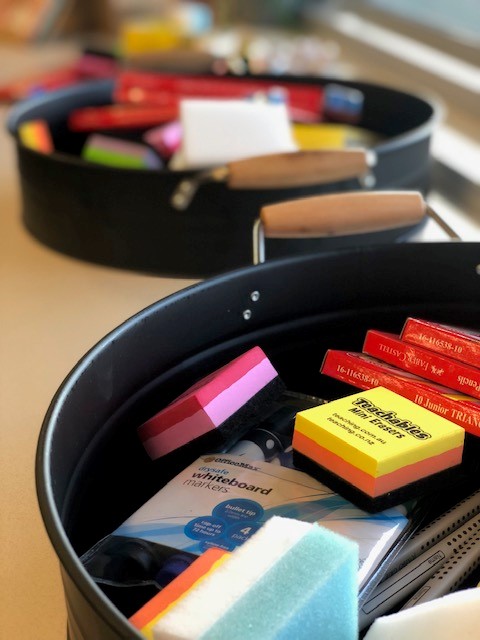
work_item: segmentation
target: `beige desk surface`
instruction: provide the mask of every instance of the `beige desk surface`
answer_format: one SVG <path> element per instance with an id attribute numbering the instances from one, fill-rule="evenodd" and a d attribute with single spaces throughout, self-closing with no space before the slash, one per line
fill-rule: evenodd
<path id="1" fill-rule="evenodd" d="M 0 639 L 64 640 L 66 636 L 66 616 L 57 561 L 43 527 L 36 500 L 34 477 L 34 459 L 37 439 L 43 417 L 54 393 L 64 377 L 84 353 L 109 331 L 133 314 L 153 302 L 193 282 L 189 280 L 165 279 L 94 266 L 62 256 L 41 245 L 23 229 L 20 217 L 20 200 L 13 143 L 5 131 L 5 108 L 0 113 L 0 358 L 1 364 L 0 380 Z M 5 69 L 26 69 L 34 63 L 35 54 L 8 50 L 0 46 L 1 75 Z M 47 51 L 43 56 L 46 61 L 54 58 Z"/>

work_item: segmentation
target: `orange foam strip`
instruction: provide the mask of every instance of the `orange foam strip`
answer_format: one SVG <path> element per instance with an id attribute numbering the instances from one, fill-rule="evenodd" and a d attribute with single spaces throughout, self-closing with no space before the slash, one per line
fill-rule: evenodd
<path id="1" fill-rule="evenodd" d="M 165 587 L 155 596 L 145 604 L 142 608 L 129 618 L 130 623 L 140 630 L 148 624 L 171 604 L 177 600 L 197 582 L 201 578 L 212 569 L 213 565 L 221 559 L 224 555 L 230 553 L 222 549 L 213 547 L 208 549 L 200 556 L 186 569 L 176 578 Z"/>
<path id="2" fill-rule="evenodd" d="M 463 446 L 455 448 L 443 453 L 404 467 L 376 478 L 354 466 L 335 454 L 321 446 L 300 432 L 294 431 L 293 448 L 313 461 L 356 487 L 365 493 L 374 498 L 418 480 L 461 463 L 463 451 Z"/>

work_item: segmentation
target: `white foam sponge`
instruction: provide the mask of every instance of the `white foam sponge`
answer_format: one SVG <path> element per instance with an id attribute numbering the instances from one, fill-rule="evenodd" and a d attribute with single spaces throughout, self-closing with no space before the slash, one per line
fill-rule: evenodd
<path id="1" fill-rule="evenodd" d="M 459 591 L 396 613 L 378 618 L 374 622 L 365 636 L 364 640 L 420 640 L 430 639 L 435 640 L 477 640 L 480 636 L 480 588 Z"/>
<path id="2" fill-rule="evenodd" d="M 183 135 L 181 148 L 179 154 L 184 169 L 199 168 L 222 165 L 228 162 L 266 154 L 295 151 L 297 147 L 294 141 L 286 104 L 281 104 L 236 100 L 213 100 L 187 99 L 180 102 L 180 113 Z M 177 156 L 175 169 L 180 161 Z"/>

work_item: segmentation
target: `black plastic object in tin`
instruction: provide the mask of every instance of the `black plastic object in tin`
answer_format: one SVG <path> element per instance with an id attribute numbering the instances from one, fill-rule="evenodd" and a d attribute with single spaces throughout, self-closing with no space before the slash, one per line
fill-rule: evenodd
<path id="1" fill-rule="evenodd" d="M 36 467 L 37 492 L 43 519 L 61 566 L 68 612 L 70 640 L 112 640 L 141 637 L 129 624 L 125 616 L 132 612 L 133 602 L 113 604 L 88 575 L 78 558 L 101 538 L 111 532 L 160 487 L 169 477 L 170 469 L 152 464 L 137 440 L 136 428 L 161 403 L 166 404 L 192 383 L 255 344 L 263 348 L 289 389 L 329 399 L 351 392 L 352 388 L 318 373 L 321 362 L 327 348 L 360 350 L 366 330 L 373 327 L 398 332 L 408 314 L 478 329 L 480 314 L 480 243 L 405 243 L 381 247 L 367 247 L 278 260 L 228 273 L 183 290 L 143 310 L 110 333 L 83 358 L 65 380 L 53 400 L 44 421 L 38 445 Z"/>
<path id="2" fill-rule="evenodd" d="M 357 178 L 308 187 L 233 190 L 221 183 L 206 184 L 201 187 L 187 210 L 179 212 L 172 207 L 171 198 L 180 181 L 193 175 L 193 171 L 142 170 L 118 169 L 85 162 L 78 155 L 85 138 L 85 134 L 73 134 L 67 128 L 67 115 L 74 108 L 111 103 L 113 81 L 101 81 L 63 90 L 21 103 L 12 110 L 8 122 L 9 131 L 17 138 L 18 125 L 25 120 L 43 118 L 49 122 L 57 151 L 51 155 L 42 155 L 17 143 L 24 225 L 36 238 L 53 249 L 84 260 L 132 270 L 184 277 L 204 277 L 251 264 L 252 246 L 252 227 L 262 205 L 316 194 L 357 190 L 360 186 Z M 369 130 L 382 138 L 373 148 L 378 160 L 373 170 L 376 189 L 428 191 L 430 156 L 429 151 L 430 137 L 438 116 L 438 107 L 425 99 L 389 88 L 366 83 L 334 80 L 335 83 L 362 90 L 364 97 L 364 108 L 358 126 Z M 346 236 L 309 239 L 273 239 L 268 241 L 267 256 L 273 258 L 367 244 L 401 241 L 419 227 L 415 226 Z M 287 81 L 325 85 L 332 80 L 290 77 Z"/>

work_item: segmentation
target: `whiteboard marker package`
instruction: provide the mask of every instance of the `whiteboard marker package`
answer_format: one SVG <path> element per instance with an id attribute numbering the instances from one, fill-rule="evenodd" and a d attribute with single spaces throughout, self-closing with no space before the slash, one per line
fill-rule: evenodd
<path id="1" fill-rule="evenodd" d="M 241 456 L 219 453 L 200 457 L 168 483 L 115 530 L 81 557 L 85 567 L 97 582 L 107 584 L 141 584 L 148 581 L 163 586 L 154 577 L 158 575 L 165 579 L 165 567 L 183 567 L 212 546 L 231 551 L 245 542 L 269 519 L 275 515 L 311 522 L 318 522 L 329 529 L 359 543 L 359 592 L 370 587 L 371 579 L 390 550 L 409 529 L 410 520 L 402 506 L 389 509 L 381 513 L 371 514 L 361 510 L 310 476 L 297 470 L 261 461 L 250 461 Z M 134 549 L 137 576 L 128 575 L 118 566 L 127 566 L 130 559 L 121 553 L 122 547 Z M 114 547 L 116 562 L 106 562 Z"/>

